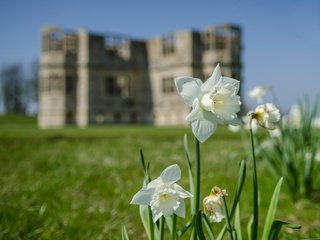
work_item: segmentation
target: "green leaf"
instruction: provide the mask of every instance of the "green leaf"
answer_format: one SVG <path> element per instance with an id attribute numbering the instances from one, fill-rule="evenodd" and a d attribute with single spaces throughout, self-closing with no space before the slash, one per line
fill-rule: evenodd
<path id="1" fill-rule="evenodd" d="M 150 182 L 149 171 L 149 162 L 146 164 L 144 159 L 144 155 L 142 149 L 140 149 L 140 158 L 141 162 L 144 172 L 144 183 L 145 185 L 149 183 Z"/>
<path id="2" fill-rule="evenodd" d="M 245 180 L 246 174 L 246 163 L 243 159 L 240 163 L 239 174 L 238 179 L 238 183 L 234 199 L 232 209 L 230 213 L 230 218 L 231 220 L 234 214 L 240 199 L 241 194 Z M 218 240 L 222 239 L 227 229 L 225 225 L 220 232 L 217 238 Z"/>
<path id="3" fill-rule="evenodd" d="M 195 220 L 195 227 L 197 235 L 200 240 L 204 240 L 206 239 L 203 231 L 202 224 L 202 213 L 200 209 L 196 215 Z"/>
<path id="4" fill-rule="evenodd" d="M 193 225 L 194 220 L 193 219 L 190 221 L 181 228 L 177 233 L 178 238 L 182 237 L 187 230 Z"/>
<path id="5" fill-rule="evenodd" d="M 173 220 L 172 217 L 174 216 L 166 216 L 164 217 L 169 231 L 171 236 L 172 233 Z"/>
<path id="6" fill-rule="evenodd" d="M 252 238 L 251 234 L 252 230 L 253 219 L 253 215 L 251 215 L 251 216 L 248 223 L 247 228 L 248 236 L 248 240 L 251 240 Z"/>
<path id="7" fill-rule="evenodd" d="M 235 213 L 234 224 L 234 228 L 236 231 L 236 239 L 238 240 L 242 240 L 241 226 L 240 221 L 240 207 L 238 203 L 236 209 Z"/>
<path id="8" fill-rule="evenodd" d="M 152 239 L 151 237 L 154 233 L 153 234 L 153 230 L 151 226 L 151 221 L 149 211 L 149 207 L 145 205 L 140 205 L 139 207 L 140 217 L 143 224 L 145 230 L 148 236 L 148 239 Z"/>
<path id="9" fill-rule="evenodd" d="M 122 240 L 129 240 L 129 238 L 125 225 L 122 225 Z"/>
<path id="10" fill-rule="evenodd" d="M 274 221 L 277 208 L 278 201 L 280 193 L 281 187 L 283 180 L 281 177 L 277 184 L 273 193 L 271 201 L 269 207 L 265 223 L 262 238 L 262 240 L 267 240 L 270 233 L 271 228 L 273 221 Z"/>
<path id="11" fill-rule="evenodd" d="M 232 208 L 230 214 L 230 219 L 232 219 L 234 213 L 239 201 L 243 187 L 245 181 L 246 173 L 246 164 L 244 160 L 242 160 L 240 164 L 238 180 L 238 183 L 235 196 L 234 199 Z"/>
<path id="12" fill-rule="evenodd" d="M 278 236 L 283 225 L 284 226 L 288 228 L 295 229 L 300 229 L 301 227 L 300 225 L 294 224 L 289 223 L 281 220 L 277 220 L 273 221 L 269 234 L 268 239 L 269 240 L 276 240 L 280 238 Z"/>
<path id="13" fill-rule="evenodd" d="M 209 239 L 214 240 L 215 240 L 215 236 L 214 235 L 213 230 L 212 228 L 209 220 L 205 214 L 201 215 L 203 216 L 204 224 L 207 234 L 208 232 L 209 238 Z"/>
<path id="14" fill-rule="evenodd" d="M 194 195 L 194 187 L 195 189 L 194 182 L 192 168 L 192 164 L 190 159 L 190 151 L 189 151 L 187 135 L 185 133 L 184 136 L 184 146 L 185 158 L 187 163 L 188 171 L 189 183 L 190 189 L 190 193 Z M 194 198 L 192 198 L 194 197 L 190 198 L 191 214 L 193 215 L 195 214 L 195 210 Z"/>
<path id="15" fill-rule="evenodd" d="M 224 225 L 224 226 L 220 232 L 219 233 L 216 239 L 216 240 L 220 240 L 223 239 L 225 233 L 227 228 L 226 229 L 226 225 Z"/>

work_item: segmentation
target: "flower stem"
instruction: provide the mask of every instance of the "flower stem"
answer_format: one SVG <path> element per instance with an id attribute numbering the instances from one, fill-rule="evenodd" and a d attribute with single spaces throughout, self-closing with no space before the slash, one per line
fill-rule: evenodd
<path id="1" fill-rule="evenodd" d="M 232 240 L 233 240 L 232 227 L 230 221 L 230 217 L 229 215 L 226 201 L 225 196 L 222 196 L 224 206 L 225 218 L 227 227 L 227 231 L 229 235 L 229 239 Z"/>
<path id="2" fill-rule="evenodd" d="M 154 240 L 154 224 L 152 218 L 152 213 L 150 207 L 148 207 L 149 220 L 150 234 L 150 240 Z"/>
<path id="3" fill-rule="evenodd" d="M 258 194 L 258 181 L 257 176 L 256 163 L 255 152 L 253 136 L 252 125 L 252 119 L 251 117 L 250 124 L 250 129 L 251 145 L 252 149 L 253 165 L 253 222 L 251 231 L 251 239 L 255 240 L 258 239 L 258 221 L 259 213 Z"/>
<path id="4" fill-rule="evenodd" d="M 195 179 L 196 177 L 195 184 L 195 200 L 194 202 L 195 206 L 194 208 L 195 214 L 198 213 L 198 212 L 200 208 L 200 168 L 200 144 L 198 139 L 197 138 L 193 138 L 195 139 L 195 156 L 196 172 Z M 194 232 L 193 239 L 196 240 L 197 238 L 196 230 L 194 229 Z M 195 226 L 193 227 L 195 228 Z"/>
<path id="5" fill-rule="evenodd" d="M 164 227 L 165 219 L 163 215 L 160 219 L 160 240 L 163 240 L 164 238 Z"/>
<path id="6" fill-rule="evenodd" d="M 172 229 L 171 240 L 176 240 L 176 229 L 177 215 L 175 214 L 173 214 L 172 227 Z"/>

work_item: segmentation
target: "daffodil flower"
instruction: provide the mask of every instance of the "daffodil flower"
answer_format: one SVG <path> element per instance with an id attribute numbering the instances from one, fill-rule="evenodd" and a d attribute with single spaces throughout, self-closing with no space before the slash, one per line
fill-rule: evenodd
<path id="1" fill-rule="evenodd" d="M 270 89 L 270 88 L 271 87 L 267 86 L 260 85 L 255 87 L 249 91 L 249 97 L 255 100 L 259 103 L 262 103 L 263 102 L 263 98 Z"/>
<path id="2" fill-rule="evenodd" d="M 218 64 L 217 66 L 208 80 L 204 83 L 199 79 L 185 76 L 176 78 L 175 82 L 178 92 L 187 105 L 193 109 L 186 118 L 186 120 L 190 121 L 192 126 L 192 130 L 196 138 L 201 142 L 203 142 L 209 138 L 215 131 L 219 123 L 224 123 L 232 125 L 239 125 L 240 121 L 237 117 L 237 112 L 240 111 L 240 104 L 241 106 L 240 98 L 237 94 L 239 90 L 239 81 L 234 79 L 222 76 L 221 73 L 220 67 Z"/>
<path id="3" fill-rule="evenodd" d="M 131 204 L 145 205 L 149 205 L 151 208 L 154 223 L 162 216 L 168 216 L 174 214 L 181 217 L 185 217 L 185 208 L 184 199 L 192 196 L 193 195 L 174 182 L 179 180 L 181 176 L 181 171 L 178 165 L 174 164 L 165 169 L 158 178 L 152 181 L 135 194 L 132 199 Z"/>
<path id="4" fill-rule="evenodd" d="M 222 190 L 218 187 L 214 187 L 211 191 L 209 196 L 205 197 L 203 200 L 203 204 L 204 212 L 211 222 L 217 223 L 221 222 L 222 219 L 225 218 L 223 207 L 222 197 L 227 195 L 226 190 Z"/>
<path id="5" fill-rule="evenodd" d="M 279 121 L 280 119 L 280 113 L 279 109 L 275 107 L 272 103 L 268 103 L 266 104 L 260 105 L 256 107 L 255 111 L 252 113 L 251 114 L 252 118 L 257 120 L 257 123 L 261 126 L 269 130 L 272 130 L 276 128 L 276 127 L 275 123 Z"/>

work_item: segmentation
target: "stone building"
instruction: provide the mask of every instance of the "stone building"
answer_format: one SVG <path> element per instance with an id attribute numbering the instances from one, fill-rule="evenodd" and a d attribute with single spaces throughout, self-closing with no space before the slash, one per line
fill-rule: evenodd
<path id="1" fill-rule="evenodd" d="M 55 26 L 47 26 L 42 31 L 42 46 L 39 75 L 39 108 L 38 123 L 41 128 L 56 127 L 61 127 L 67 124 L 75 124 L 82 127 L 92 124 L 115 123 L 152 123 L 156 125 L 177 125 L 186 123 L 185 116 L 191 111 L 180 98 L 175 89 L 174 78 L 178 76 L 192 76 L 207 80 L 215 67 L 219 62 L 224 75 L 241 80 L 241 31 L 239 27 L 234 25 L 211 26 L 203 31 L 184 30 L 146 40 L 136 40 L 125 36 L 113 34 L 102 35 L 90 33 L 82 28 L 76 32 L 67 31 Z"/>

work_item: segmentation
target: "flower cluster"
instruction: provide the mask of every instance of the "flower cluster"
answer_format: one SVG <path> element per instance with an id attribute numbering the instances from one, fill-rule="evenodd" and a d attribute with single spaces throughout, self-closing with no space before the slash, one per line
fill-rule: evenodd
<path id="1" fill-rule="evenodd" d="M 229 214 L 226 200 L 227 192 L 217 187 L 213 187 L 209 195 L 202 200 L 203 212 L 200 208 L 201 171 L 200 150 L 200 142 L 206 141 L 215 131 L 219 124 L 226 124 L 233 127 L 234 132 L 240 123 L 237 114 L 240 110 L 241 101 L 238 95 L 240 81 L 222 76 L 220 67 L 218 64 L 207 81 L 203 82 L 199 79 L 186 76 L 175 78 L 176 89 L 186 104 L 193 108 L 186 118 L 191 124 L 192 131 L 196 139 L 195 144 L 195 167 L 193 172 L 189 154 L 188 144 L 185 144 L 185 152 L 188 165 L 190 188 L 194 196 L 176 183 L 181 177 L 181 170 L 177 164 L 171 165 L 164 170 L 159 177 L 151 181 L 133 196 L 131 204 L 147 205 L 150 215 L 141 214 L 144 223 L 148 222 L 146 229 L 150 239 L 164 239 L 164 217 L 174 215 L 173 219 L 166 218 L 170 231 L 171 239 L 178 239 L 191 226 L 191 239 L 206 239 L 202 226 L 203 218 L 213 223 L 219 223 L 224 219 L 226 224 L 218 236 L 223 237 L 225 233 L 229 234 L 229 239 L 233 240 L 235 235 L 242 233 L 239 227 L 232 220 L 235 216 L 240 222 L 239 208 L 240 197 L 245 178 L 246 170 L 245 160 L 241 160 L 236 196 L 230 214 Z M 253 132 L 254 123 L 270 130 L 276 129 L 276 124 L 280 119 L 280 112 L 273 104 L 267 103 L 258 106 L 245 117 L 249 126 L 251 141 L 253 166 L 252 170 L 253 202 L 253 215 L 249 235 L 251 239 L 258 239 L 259 219 L 259 193 Z M 185 217 L 185 206 L 184 199 L 195 197 L 190 201 L 193 206 L 191 211 L 192 215 L 189 223 L 183 226 L 184 231 L 177 231 L 176 216 Z M 274 220 L 274 214 L 268 214 L 261 239 L 269 239 L 270 233 L 275 232 L 273 228 L 280 226 L 271 224 Z M 281 177 L 273 193 L 270 211 L 275 212 L 282 182 Z M 253 90 L 250 95 L 260 101 L 269 89 L 268 87 L 261 87 Z M 216 239 L 211 228 L 206 227 L 211 239 Z M 151 213 L 154 224 L 150 223 Z M 287 224 L 278 220 L 278 224 Z M 148 175 L 144 162 L 143 164 L 145 170 Z"/>

